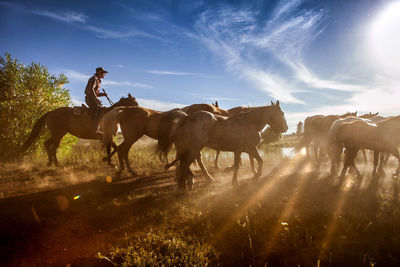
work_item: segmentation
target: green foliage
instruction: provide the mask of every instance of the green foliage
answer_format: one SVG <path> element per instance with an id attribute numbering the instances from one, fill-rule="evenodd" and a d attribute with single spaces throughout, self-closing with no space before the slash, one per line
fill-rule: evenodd
<path id="1" fill-rule="evenodd" d="M 63 88 L 64 84 L 68 83 L 67 77 L 61 74 L 57 77 L 49 73 L 46 67 L 33 62 L 29 65 L 24 65 L 13 58 L 7 52 L 4 57 L 0 57 L 0 151 L 1 149 L 0 160 L 2 161 L 11 159 L 15 157 L 21 144 L 26 140 L 34 124 L 41 116 L 47 112 L 62 106 L 67 106 L 72 103 L 67 89 Z M 63 141 L 64 145 L 75 141 L 70 136 L 69 140 Z M 33 145 L 33 151 L 38 145 Z M 62 146 L 61 150 L 66 150 Z"/>
<path id="2" fill-rule="evenodd" d="M 121 266 L 207 266 L 212 260 L 210 259 L 215 259 L 216 255 L 212 247 L 190 238 L 169 230 L 161 232 L 150 232 L 132 242 L 125 248 L 116 248 L 111 254 L 111 260 Z"/>

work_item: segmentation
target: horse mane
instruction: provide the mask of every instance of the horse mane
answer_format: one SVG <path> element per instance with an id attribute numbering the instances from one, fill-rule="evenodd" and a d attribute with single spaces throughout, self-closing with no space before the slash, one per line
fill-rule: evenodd
<path id="1" fill-rule="evenodd" d="M 357 116 L 357 111 L 355 112 L 347 112 L 341 115 L 337 115 L 341 118 L 344 118 L 352 116 Z"/>

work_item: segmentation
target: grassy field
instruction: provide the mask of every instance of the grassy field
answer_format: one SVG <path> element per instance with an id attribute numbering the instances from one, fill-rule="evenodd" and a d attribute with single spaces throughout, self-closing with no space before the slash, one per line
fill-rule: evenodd
<path id="1" fill-rule="evenodd" d="M 363 174 L 360 179 L 351 174 L 344 179 L 330 176 L 327 171 L 329 166 L 325 163 L 320 171 L 315 170 L 314 165 L 301 154 L 289 159 L 272 146 L 265 147 L 263 175 L 257 182 L 253 181 L 246 156 L 239 173 L 239 185 L 236 189 L 231 186 L 232 172 L 212 169 L 214 152 L 210 150 L 205 151 L 205 164 L 210 167 L 215 182 L 207 185 L 197 167 L 193 165 L 196 175 L 195 189 L 188 192 L 179 191 L 176 186 L 173 170 L 165 172 L 162 164 L 153 153 L 154 141 L 142 138 L 133 148 L 130 156 L 133 166 L 139 172 L 139 177 L 130 177 L 125 173 L 122 180 L 112 181 L 115 170 L 102 164 L 97 143 L 79 143 L 71 153 L 60 158 L 63 167 L 47 169 L 45 157 L 25 158 L 25 162 L 1 165 L 0 174 L 0 214 L 1 254 L 0 261 L 3 265 L 36 266 L 115 266 L 177 266 L 181 265 L 264 266 L 400 266 L 400 215 L 398 182 L 389 175 L 396 165 L 392 159 L 387 169 L 387 175 L 380 177 L 371 177 L 371 163 L 358 162 Z M 232 161 L 232 155 L 226 152 L 221 159 L 221 167 L 229 167 Z"/>

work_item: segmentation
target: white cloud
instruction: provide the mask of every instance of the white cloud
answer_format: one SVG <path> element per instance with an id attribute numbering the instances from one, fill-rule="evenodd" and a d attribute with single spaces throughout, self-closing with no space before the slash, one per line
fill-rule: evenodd
<path id="1" fill-rule="evenodd" d="M 147 70 L 146 72 L 151 74 L 164 75 L 169 75 L 180 76 L 195 75 L 199 75 L 201 74 L 186 72 L 179 72 L 173 71 L 157 70 Z"/>
<path id="2" fill-rule="evenodd" d="M 366 85 L 352 84 L 347 83 L 339 81 L 342 80 L 337 78 L 337 81 L 333 80 L 328 80 L 320 78 L 314 74 L 301 62 L 297 62 L 294 60 L 289 60 L 284 60 L 286 64 L 291 67 L 295 74 L 295 76 L 298 80 L 307 84 L 308 86 L 321 89 L 328 89 L 342 91 L 354 92 L 363 91 L 367 89 Z M 342 79 L 343 81 L 345 78 Z"/>
<path id="3" fill-rule="evenodd" d="M 69 80 L 76 81 L 84 83 L 86 83 L 88 80 L 92 75 L 83 74 L 73 70 L 63 70 L 65 71 L 60 71 L 64 73 Z"/>
<path id="4" fill-rule="evenodd" d="M 69 11 L 62 13 L 55 12 L 46 10 L 33 10 L 32 13 L 38 15 L 65 22 L 70 23 L 78 22 L 81 23 L 85 23 L 86 21 L 87 16 L 83 13 L 77 13 L 73 11 Z"/>
<path id="5" fill-rule="evenodd" d="M 249 10 L 244 10 L 222 9 L 217 11 L 211 10 L 205 11 L 200 17 L 196 23 L 197 34 L 195 37 L 204 43 L 211 51 L 219 56 L 225 62 L 226 70 L 250 82 L 258 89 L 267 93 L 274 98 L 289 103 L 304 103 L 293 94 L 300 92 L 293 83 L 288 82 L 288 77 L 281 77 L 280 73 L 271 71 L 276 63 L 277 54 L 298 54 L 302 48 L 309 39 L 311 35 L 315 33 L 314 25 L 317 25 L 322 16 L 318 13 L 310 12 L 304 12 L 294 15 L 288 16 L 301 1 L 296 1 L 295 3 L 282 5 L 277 9 L 274 16 L 263 26 L 258 26 L 256 19 L 257 13 Z M 262 62 L 256 54 L 269 53 L 265 60 L 270 62 Z M 290 70 L 290 65 L 285 67 Z"/>
<path id="6" fill-rule="evenodd" d="M 187 105 L 171 102 L 166 102 L 152 99 L 138 98 L 137 97 L 137 101 L 141 107 L 142 106 L 143 106 L 147 108 L 156 110 L 161 111 L 165 111 L 170 110 L 176 108 L 181 108 Z"/>
<path id="7" fill-rule="evenodd" d="M 116 81 L 105 79 L 103 80 L 102 81 L 102 85 L 112 87 L 121 87 L 123 86 L 128 87 L 126 86 L 137 88 L 154 88 L 150 85 L 148 85 L 143 83 L 126 81 Z M 92 75 L 83 74 L 73 70 L 63 70 L 65 71 L 60 71 L 62 72 L 66 75 L 69 80 L 78 82 L 86 84 L 88 80 Z"/>

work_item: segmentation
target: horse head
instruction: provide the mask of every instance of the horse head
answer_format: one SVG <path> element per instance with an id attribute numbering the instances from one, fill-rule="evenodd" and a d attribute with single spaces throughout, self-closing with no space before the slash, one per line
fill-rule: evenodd
<path id="1" fill-rule="evenodd" d="M 288 129 L 287 123 L 285 118 L 284 113 L 281 109 L 280 104 L 278 99 L 276 103 L 273 103 L 271 100 L 271 108 L 272 116 L 269 118 L 271 118 L 268 124 L 269 124 L 272 130 L 276 133 L 283 133 L 287 131 Z"/>
<path id="2" fill-rule="evenodd" d="M 374 117 L 378 115 L 379 112 L 373 113 L 369 112 L 369 113 L 361 115 L 360 117 L 359 115 L 360 118 L 369 119 Z"/>
<path id="3" fill-rule="evenodd" d="M 348 112 L 344 114 L 338 116 L 341 118 L 352 117 L 356 117 L 357 115 L 357 111 L 355 112 Z"/>
<path id="4" fill-rule="evenodd" d="M 133 97 L 129 92 L 128 97 L 124 98 L 123 96 L 116 104 L 115 102 L 115 106 L 138 106 L 138 104 L 135 97 Z"/>

